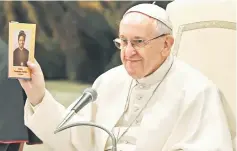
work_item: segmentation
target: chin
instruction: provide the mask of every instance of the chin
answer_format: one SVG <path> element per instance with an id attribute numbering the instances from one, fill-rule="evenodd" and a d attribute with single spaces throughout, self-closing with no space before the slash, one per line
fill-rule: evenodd
<path id="1" fill-rule="evenodd" d="M 135 72 L 129 71 L 126 69 L 127 72 L 129 76 L 130 76 L 134 79 L 141 79 L 143 76 L 140 75 Z"/>
<path id="2" fill-rule="evenodd" d="M 142 72 L 141 71 L 140 72 L 139 67 L 135 66 L 131 67 L 128 67 L 126 63 L 124 65 L 123 63 L 125 70 L 126 68 L 126 70 L 128 74 L 129 75 L 133 78 L 135 79 L 139 79 L 143 77 L 145 75 L 138 74 Z"/>

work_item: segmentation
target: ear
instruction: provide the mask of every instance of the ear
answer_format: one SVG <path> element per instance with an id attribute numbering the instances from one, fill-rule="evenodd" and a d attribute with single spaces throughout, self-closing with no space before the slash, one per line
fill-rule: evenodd
<path id="1" fill-rule="evenodd" d="M 162 53 L 163 56 L 168 56 L 170 53 L 172 47 L 174 43 L 174 39 L 172 35 L 167 35 L 166 37 L 165 35 L 164 44 L 164 45 Z"/>

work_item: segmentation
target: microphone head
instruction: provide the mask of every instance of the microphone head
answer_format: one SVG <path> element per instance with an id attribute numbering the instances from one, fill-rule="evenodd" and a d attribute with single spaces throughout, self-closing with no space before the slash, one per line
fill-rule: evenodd
<path id="1" fill-rule="evenodd" d="M 91 101 L 93 102 L 94 101 L 97 99 L 97 93 L 95 89 L 91 88 L 86 88 L 83 93 L 87 93 L 91 95 L 92 99 Z"/>

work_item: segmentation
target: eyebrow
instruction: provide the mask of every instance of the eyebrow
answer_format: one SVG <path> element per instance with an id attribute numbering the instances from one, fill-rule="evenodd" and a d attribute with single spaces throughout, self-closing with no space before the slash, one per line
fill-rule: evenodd
<path id="1" fill-rule="evenodd" d="M 134 37 L 132 38 L 134 39 L 146 39 L 144 37 L 136 36 Z M 118 37 L 125 38 L 125 36 L 123 35 L 121 35 Z"/>
<path id="2" fill-rule="evenodd" d="M 134 39 L 146 39 L 144 37 L 136 36 L 135 35 Z"/>

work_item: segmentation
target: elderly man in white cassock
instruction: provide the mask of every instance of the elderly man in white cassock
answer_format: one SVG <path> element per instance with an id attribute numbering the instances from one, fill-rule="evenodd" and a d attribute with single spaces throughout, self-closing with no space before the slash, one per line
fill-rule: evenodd
<path id="1" fill-rule="evenodd" d="M 117 140 L 117 151 L 232 151 L 232 144 L 227 122 L 222 106 L 220 97 L 217 87 L 210 80 L 195 69 L 171 55 L 170 51 L 174 41 L 172 34 L 172 26 L 167 15 L 165 10 L 153 4 L 139 4 L 129 9 L 124 15 L 120 23 L 119 32 L 119 38 L 114 40 L 115 44 L 121 51 L 121 58 L 123 65 L 114 68 L 106 72 L 97 78 L 93 85 L 97 92 L 98 96 L 95 102 L 89 104 L 75 116 L 70 122 L 86 121 L 90 121 L 103 126 L 112 132 L 115 136 Z M 71 128 L 56 134 L 54 132 L 58 125 L 73 105 L 66 109 L 53 98 L 49 91 L 45 90 L 45 84 L 43 74 L 38 63 L 27 63 L 32 70 L 32 81 L 19 80 L 28 97 L 25 107 L 25 124 L 46 144 L 56 151 L 110 151 L 112 145 L 109 135 L 100 129 L 82 126 Z"/>

